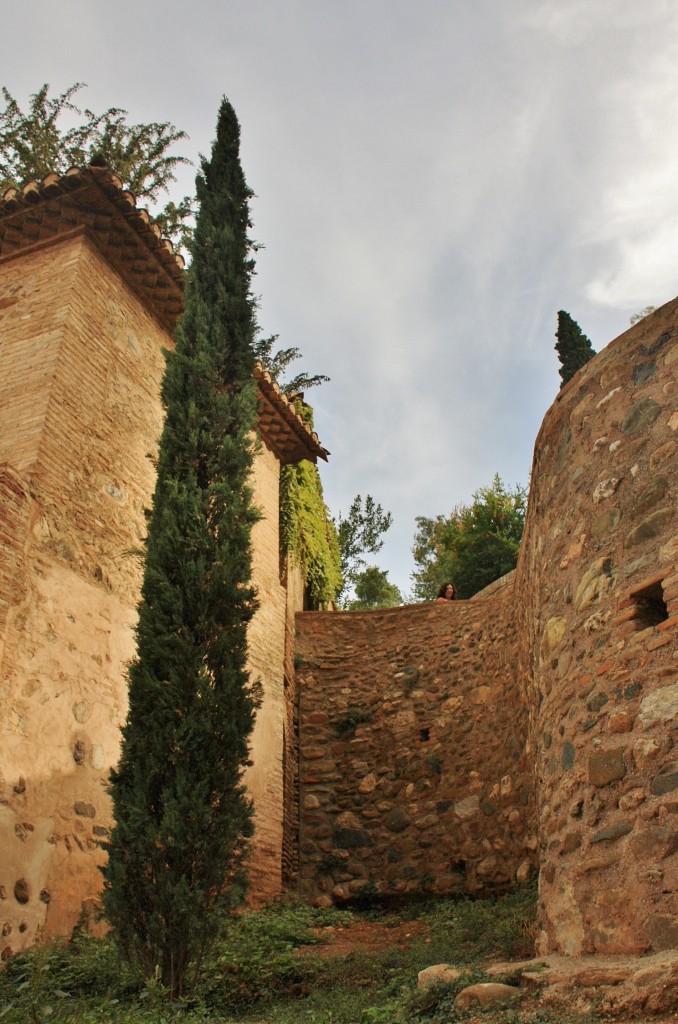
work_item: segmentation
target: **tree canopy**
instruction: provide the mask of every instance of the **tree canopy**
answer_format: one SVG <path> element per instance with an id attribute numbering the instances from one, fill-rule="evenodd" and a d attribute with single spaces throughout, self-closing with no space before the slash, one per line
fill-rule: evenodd
<path id="1" fill-rule="evenodd" d="M 495 475 L 492 484 L 477 490 L 470 505 L 457 505 L 448 516 L 440 515 L 434 518 L 418 517 L 413 552 L 416 568 L 413 574 L 415 596 L 424 600 L 433 600 L 442 582 L 453 581 L 459 598 L 468 598 L 514 568 L 524 526 L 527 493 L 523 487 L 517 486 L 512 490 L 506 489 L 499 475 Z"/>
<path id="2" fill-rule="evenodd" d="M 370 609 L 394 607 L 400 605 L 403 600 L 401 593 L 397 586 L 388 580 L 388 572 L 375 566 L 367 566 L 363 571 L 357 574 L 354 583 L 355 598 L 349 604 L 349 608 L 353 610 Z"/>
<path id="3" fill-rule="evenodd" d="M 287 382 L 282 379 L 291 364 L 303 356 L 297 347 L 283 348 L 273 352 L 273 347 L 278 339 L 278 334 L 270 337 L 258 339 L 255 345 L 255 358 L 262 363 L 264 368 L 279 385 L 281 391 L 289 396 L 297 395 L 330 380 L 328 376 L 321 374 L 312 375 L 305 372 L 298 373 Z"/>
<path id="4" fill-rule="evenodd" d="M 340 513 L 334 522 L 338 538 L 343 584 L 338 598 L 345 601 L 348 590 L 354 586 L 366 563 L 363 556 L 367 553 L 377 553 L 383 545 L 383 536 L 392 524 L 391 512 L 384 512 L 383 508 L 368 494 L 364 501 L 359 493 L 354 499 L 345 518 Z"/>
<path id="5" fill-rule="evenodd" d="M 111 774 L 114 822 L 105 874 L 104 911 L 126 954 L 148 979 L 158 975 L 173 996 L 181 994 L 190 968 L 199 964 L 209 946 L 220 936 L 233 906 L 241 900 L 246 880 L 245 852 L 252 829 L 252 806 L 242 783 L 257 698 L 246 671 L 247 628 L 257 605 L 251 581 L 251 529 L 258 516 L 251 497 L 252 437 L 256 422 L 253 340 L 256 328 L 255 305 L 250 289 L 252 244 L 248 236 L 250 195 L 239 161 L 239 126 L 231 105 L 223 100 L 210 162 L 204 160 L 196 182 L 199 205 L 192 265 L 187 278 L 185 310 L 176 332 L 176 349 L 169 356 L 161 393 L 166 414 L 159 450 L 157 481 L 148 528 L 145 570 L 137 631 L 137 654 L 129 670 L 129 706 L 119 766 Z"/>
<path id="6" fill-rule="evenodd" d="M 581 330 L 579 326 L 566 311 L 560 310 L 558 314 L 558 322 L 555 347 L 561 365 L 559 371 L 561 378 L 561 388 L 573 377 L 576 372 L 586 364 L 595 353 L 594 349 L 589 339 Z"/>
<path id="7" fill-rule="evenodd" d="M 19 187 L 32 179 L 41 180 L 50 172 L 64 173 L 71 167 L 85 165 L 97 156 L 122 178 L 124 185 L 139 199 L 155 207 L 176 179 L 176 169 L 183 164 L 191 164 L 188 158 L 168 152 L 175 144 L 188 138 L 170 122 L 129 124 L 125 109 L 112 107 L 98 114 L 87 108 L 81 109 L 73 100 L 85 84 L 77 82 L 57 96 L 49 96 L 50 85 L 45 84 L 31 97 L 28 110 L 24 112 L 6 87 L 1 90 L 6 105 L 0 111 L 0 193 L 11 187 Z M 178 204 L 171 201 L 152 211 L 163 233 L 180 247 L 190 243 L 193 202 L 187 195 Z"/>

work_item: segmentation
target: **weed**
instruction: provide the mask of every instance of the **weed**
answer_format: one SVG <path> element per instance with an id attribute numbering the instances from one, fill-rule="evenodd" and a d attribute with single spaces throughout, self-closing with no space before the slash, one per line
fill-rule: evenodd
<path id="1" fill-rule="evenodd" d="M 405 670 L 405 677 L 403 682 L 405 690 L 409 695 L 416 687 L 420 679 L 420 670 L 412 666 L 408 666 Z"/>
<path id="2" fill-rule="evenodd" d="M 425 756 L 425 761 L 429 768 L 436 774 L 441 775 L 443 770 L 443 760 L 440 754 L 436 753 L 431 753 Z"/>
<path id="3" fill-rule="evenodd" d="M 364 706 L 349 706 L 344 714 L 334 721 L 334 726 L 339 736 L 346 738 L 354 736 L 358 725 L 364 724 L 372 720 L 373 716 L 372 710 Z"/>

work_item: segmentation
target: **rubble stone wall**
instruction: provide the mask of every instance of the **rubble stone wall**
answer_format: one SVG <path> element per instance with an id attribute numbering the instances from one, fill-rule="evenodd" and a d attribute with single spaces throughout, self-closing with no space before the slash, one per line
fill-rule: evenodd
<path id="1" fill-rule="evenodd" d="M 540 880 L 540 953 L 637 953 L 678 947 L 678 549 L 676 475 L 678 447 L 678 303 L 676 299 L 641 321 L 596 356 L 560 392 L 545 419 L 536 443 L 525 535 L 516 573 L 477 601 L 406 608 L 386 612 L 297 617 L 301 671 L 301 890 L 320 901 L 352 898 L 366 888 L 387 892 L 477 890 L 529 875 L 529 857 L 537 846 Z"/>
<path id="2" fill-rule="evenodd" d="M 540 909 L 543 927 L 539 951 L 627 953 L 678 946 L 678 571 L 677 501 L 678 431 L 678 300 L 642 320 L 599 354 L 562 389 L 545 419 L 536 444 L 526 531 L 516 578 L 522 672 L 528 687 L 531 718 L 530 755 L 538 775 L 540 854 Z"/>
<path id="3" fill-rule="evenodd" d="M 511 586 L 495 599 L 420 605 L 374 612 L 304 613 L 297 615 L 297 647 L 300 701 L 300 889 L 321 903 L 373 893 L 385 895 L 490 891 L 528 877 L 538 844 L 533 829 L 532 775 L 525 758 L 527 715 L 517 675 L 517 653 Z"/>

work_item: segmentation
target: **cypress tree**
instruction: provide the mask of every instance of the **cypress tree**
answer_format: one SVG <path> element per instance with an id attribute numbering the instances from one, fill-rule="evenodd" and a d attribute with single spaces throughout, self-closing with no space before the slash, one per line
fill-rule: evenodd
<path id="1" fill-rule="evenodd" d="M 558 372 L 562 378 L 560 388 L 569 381 L 580 368 L 584 366 L 595 353 L 591 342 L 567 312 L 560 310 L 558 314 L 558 326 L 556 334 L 557 341 L 555 346 L 561 366 Z"/>
<path id="2" fill-rule="evenodd" d="M 250 530 L 258 517 L 250 490 L 256 408 L 253 344 L 256 327 L 255 304 L 249 287 L 253 267 L 247 187 L 239 161 L 239 126 L 232 106 L 223 99 L 210 161 L 204 160 L 196 181 L 199 209 L 183 317 L 177 329 L 175 352 L 169 354 L 162 390 L 166 418 L 159 449 L 158 474 L 146 545 L 146 563 L 137 631 L 137 655 L 129 670 L 129 707 L 118 768 L 111 773 L 114 820 L 105 869 L 104 912 L 128 958 L 149 978 L 157 974 L 174 997 L 184 991 L 188 971 L 196 969 L 210 944 L 220 935 L 234 905 L 242 900 L 246 878 L 244 859 L 252 830 L 252 805 L 244 790 L 243 777 L 257 701 L 246 670 L 247 626 L 257 606 L 251 582 Z"/>

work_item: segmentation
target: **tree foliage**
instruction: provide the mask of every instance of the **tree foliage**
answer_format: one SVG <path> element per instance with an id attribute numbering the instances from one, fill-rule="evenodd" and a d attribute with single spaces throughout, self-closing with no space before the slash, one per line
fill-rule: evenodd
<path id="1" fill-rule="evenodd" d="M 32 179 L 41 180 L 50 172 L 65 173 L 70 167 L 86 165 L 97 155 L 122 178 L 125 185 L 139 200 L 155 205 L 174 181 L 177 167 L 191 162 L 186 158 L 168 153 L 172 146 L 188 137 L 169 122 L 153 122 L 145 124 L 128 124 L 126 110 L 113 106 L 99 115 L 86 108 L 82 111 L 73 100 L 84 85 L 76 82 L 57 97 L 49 96 L 50 85 L 46 84 L 30 97 L 30 107 L 25 113 L 6 87 L 2 89 L 5 106 L 0 112 L 0 193 L 10 187 L 18 187 Z M 164 234 L 179 246 L 186 245 L 191 236 L 190 221 L 193 211 L 191 198 L 185 197 L 178 203 L 170 202 L 153 213 Z"/>
<path id="2" fill-rule="evenodd" d="M 129 670 L 129 707 L 119 767 L 110 774 L 115 823 L 108 847 L 104 900 L 106 916 L 128 957 L 149 978 L 158 975 L 174 996 L 183 992 L 188 969 L 197 964 L 222 931 L 234 904 L 241 900 L 246 880 L 244 857 L 252 826 L 252 807 L 242 783 L 257 700 L 246 669 L 247 627 L 257 606 L 251 580 L 250 530 L 258 517 L 250 490 L 256 408 L 253 343 L 257 323 L 249 283 L 253 268 L 248 205 L 250 195 L 239 163 L 239 126 L 231 105 L 223 100 L 210 162 L 204 160 L 196 182 L 199 204 L 193 263 L 187 279 L 185 313 L 178 327 L 175 352 L 169 355 L 162 391 L 166 420 L 160 444 L 157 482 L 148 530 L 146 563 L 137 631 L 137 655 Z"/>
<path id="3" fill-rule="evenodd" d="M 383 535 L 390 527 L 392 523 L 391 512 L 385 512 L 380 504 L 376 503 L 371 495 L 367 495 L 363 504 L 362 496 L 358 494 L 354 499 L 345 518 L 340 513 L 335 521 L 335 525 L 338 537 L 343 584 L 340 597 L 344 596 L 350 587 L 354 587 L 358 577 L 366 564 L 363 555 L 367 553 L 377 553 L 383 545 Z"/>
<path id="4" fill-rule="evenodd" d="M 587 336 L 583 334 L 579 326 L 566 311 L 560 310 L 558 314 L 558 323 L 555 348 L 561 365 L 559 371 L 561 378 L 561 388 L 573 377 L 576 372 L 586 364 L 596 352 Z"/>
<path id="5" fill-rule="evenodd" d="M 255 345 L 255 358 L 262 363 L 263 367 L 280 386 L 281 391 L 289 396 L 297 395 L 330 380 L 328 376 L 321 374 L 309 375 L 305 371 L 296 375 L 290 380 L 285 383 L 282 379 L 291 363 L 301 358 L 301 351 L 296 347 L 280 349 L 273 353 L 273 347 L 278 339 L 278 334 L 267 338 L 258 339 Z"/>
<path id="6" fill-rule="evenodd" d="M 350 602 L 349 607 L 353 610 L 395 607 L 402 603 L 402 596 L 397 586 L 388 580 L 388 572 L 375 566 L 367 566 L 363 571 L 357 574 L 354 585 L 355 599 Z"/>
<path id="7" fill-rule="evenodd" d="M 513 491 L 506 489 L 499 476 L 495 475 L 492 484 L 475 491 L 471 505 L 457 505 L 448 516 L 439 515 L 435 518 L 418 517 L 413 552 L 416 568 L 413 574 L 415 595 L 424 600 L 433 600 L 441 583 L 450 580 L 455 583 L 458 598 L 468 598 L 514 568 L 523 530 L 526 510 L 526 490 L 518 485 Z"/>

